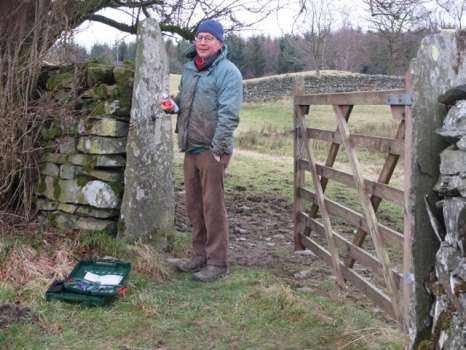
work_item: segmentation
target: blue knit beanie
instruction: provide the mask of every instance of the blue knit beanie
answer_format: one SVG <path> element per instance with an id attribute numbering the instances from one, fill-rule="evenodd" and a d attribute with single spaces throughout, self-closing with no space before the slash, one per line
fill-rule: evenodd
<path id="1" fill-rule="evenodd" d="M 224 31 L 223 27 L 218 21 L 214 20 L 207 20 L 203 22 L 198 26 L 196 33 L 197 34 L 201 32 L 209 33 L 215 37 L 217 39 L 222 42 L 224 41 Z"/>

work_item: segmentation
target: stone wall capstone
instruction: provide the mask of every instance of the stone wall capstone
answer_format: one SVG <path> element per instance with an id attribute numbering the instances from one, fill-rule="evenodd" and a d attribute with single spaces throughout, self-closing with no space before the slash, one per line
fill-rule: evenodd
<path id="1" fill-rule="evenodd" d="M 243 99 L 246 102 L 261 102 L 283 97 L 288 96 L 292 96 L 297 76 L 304 76 L 304 88 L 305 94 L 330 93 L 356 91 L 364 91 L 394 89 L 405 88 L 404 77 L 380 75 L 372 75 L 352 73 L 333 73 L 323 71 L 319 78 L 311 72 L 297 73 L 293 73 L 275 76 L 244 80 Z"/>

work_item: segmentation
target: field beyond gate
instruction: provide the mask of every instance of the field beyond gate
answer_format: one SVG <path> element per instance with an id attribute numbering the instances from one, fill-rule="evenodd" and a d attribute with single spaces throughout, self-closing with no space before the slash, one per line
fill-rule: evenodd
<path id="1" fill-rule="evenodd" d="M 344 287 L 346 280 L 350 282 L 397 320 L 403 325 L 402 286 L 401 267 L 403 247 L 403 234 L 394 229 L 379 223 L 376 213 L 382 201 L 387 201 L 403 209 L 404 205 L 404 191 L 388 185 L 404 151 L 405 131 L 405 119 L 410 117 L 410 108 L 404 90 L 311 95 L 304 96 L 298 91 L 294 99 L 294 160 L 295 176 L 294 191 L 295 247 L 299 249 L 308 248 L 330 265 L 339 285 Z M 395 133 L 389 137 L 358 134 L 350 131 L 349 122 L 354 105 L 390 105 L 391 113 L 397 127 Z M 306 127 L 305 115 L 309 113 L 312 122 L 312 109 L 313 105 L 332 105 L 337 126 L 336 131 Z M 348 197 L 351 192 L 350 188 L 355 190 L 359 204 L 352 208 L 326 198 L 324 194 L 330 179 L 348 187 Z M 377 152 L 387 155 L 376 179 L 366 179 L 357 151 L 361 149 L 370 153 Z M 326 142 L 330 144 L 325 162 L 321 163 L 317 162 L 315 152 L 316 145 L 315 140 Z M 335 164 L 339 151 L 343 147 L 349 164 L 350 172 L 337 169 Z M 306 181 L 306 173 L 310 173 L 312 182 Z M 308 189 L 312 185 L 314 192 Z"/>

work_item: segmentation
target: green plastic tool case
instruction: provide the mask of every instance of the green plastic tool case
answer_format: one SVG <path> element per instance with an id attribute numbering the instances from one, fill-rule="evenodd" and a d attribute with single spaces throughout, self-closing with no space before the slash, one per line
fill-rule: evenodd
<path id="1" fill-rule="evenodd" d="M 58 300 L 79 303 L 86 305 L 105 305 L 113 302 L 123 290 L 125 291 L 124 284 L 128 276 L 131 266 L 129 263 L 116 260 L 98 259 L 100 260 L 90 260 L 80 261 L 74 268 L 68 277 L 63 281 L 55 281 L 46 292 L 46 300 Z"/>

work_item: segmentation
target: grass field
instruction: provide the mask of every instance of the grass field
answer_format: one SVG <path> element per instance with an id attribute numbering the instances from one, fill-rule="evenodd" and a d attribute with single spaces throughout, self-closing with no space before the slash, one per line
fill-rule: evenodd
<path id="1" fill-rule="evenodd" d="M 374 312 L 372 307 L 362 307 L 350 298 L 336 292 L 333 278 L 322 279 L 320 288 L 334 293 L 306 293 L 298 291 L 295 284 L 266 268 L 253 266 L 233 266 L 227 278 L 208 284 L 199 284 L 191 281 L 189 276 L 176 274 L 166 261 L 167 256 L 183 256 L 189 243 L 189 234 L 178 232 L 156 250 L 144 246 L 126 247 L 102 235 L 72 237 L 60 236 L 52 248 L 71 251 L 74 258 L 79 258 L 83 251 L 116 256 L 131 261 L 135 268 L 130 277 L 127 296 L 112 306 L 104 308 L 90 308 L 44 301 L 43 294 L 50 281 L 50 276 L 40 276 L 19 284 L 11 279 L 5 279 L 5 269 L 9 266 L 20 271 L 21 257 L 30 248 L 37 253 L 30 256 L 35 261 L 53 255 L 46 233 L 24 232 L 19 227 L 14 235 L 0 237 L 0 303 L 18 302 L 32 306 L 33 321 L 24 321 L 0 330 L 0 349 L 142 349 L 146 350 L 199 349 L 268 349 L 355 350 L 402 349 L 404 345 L 403 337 L 395 325 Z M 291 130 L 292 126 L 291 99 L 279 101 L 244 105 L 241 114 L 241 122 L 236 134 L 237 150 L 229 168 L 225 184 L 227 194 L 240 187 L 246 188 L 249 194 L 257 194 L 260 198 L 271 197 L 292 201 L 293 172 Z M 356 108 L 352 126 L 352 130 L 385 136 L 395 132 L 387 108 Z M 326 107 L 319 107 L 312 111 L 309 124 L 332 130 L 336 125 L 332 111 Z M 328 189 L 329 197 L 342 200 L 345 204 L 357 206 L 355 198 L 344 186 L 333 184 Z M 361 158 L 368 176 L 375 176 L 383 157 L 370 155 L 363 152 Z M 383 215 L 393 218 L 393 225 L 399 228 L 402 223 L 402 214 L 390 205 L 381 209 Z M 175 164 L 177 188 L 182 188 L 181 162 L 182 155 L 175 151 Z M 325 145 L 315 144 L 321 161 L 325 154 Z M 341 167 L 348 167 L 347 159 L 343 156 L 337 159 Z M 395 182 L 402 184 L 402 172 L 397 172 Z M 11 256 L 14 251 L 24 252 L 14 261 Z M 292 255 L 291 251 L 284 249 L 283 254 Z"/>

